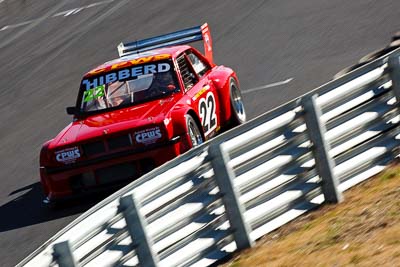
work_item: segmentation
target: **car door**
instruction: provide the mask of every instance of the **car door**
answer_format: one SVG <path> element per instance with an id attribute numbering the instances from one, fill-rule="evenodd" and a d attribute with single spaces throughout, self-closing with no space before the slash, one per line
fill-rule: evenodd
<path id="1" fill-rule="evenodd" d="M 201 122 L 204 134 L 207 139 L 215 135 L 220 129 L 220 108 L 218 96 L 214 84 L 208 79 L 208 75 L 211 70 L 209 65 L 202 57 L 192 50 L 189 49 L 177 58 L 178 65 L 180 70 L 183 83 L 186 95 L 188 96 L 192 107 L 198 115 Z"/>

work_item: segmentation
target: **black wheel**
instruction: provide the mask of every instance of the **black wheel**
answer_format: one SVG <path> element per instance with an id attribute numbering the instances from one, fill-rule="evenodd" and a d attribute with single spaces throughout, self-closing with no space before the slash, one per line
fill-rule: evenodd
<path id="1" fill-rule="evenodd" d="M 343 69 L 337 73 L 335 74 L 333 78 L 336 79 L 356 69 L 368 63 L 369 62 L 361 62 L 363 63 L 358 63 L 349 67 L 347 67 Z"/>
<path id="2" fill-rule="evenodd" d="M 191 115 L 187 114 L 186 117 L 186 121 L 188 133 L 193 147 L 197 146 L 204 142 L 203 137 L 201 131 L 198 126 L 196 122 Z"/>
<path id="3" fill-rule="evenodd" d="M 400 39 L 395 39 L 397 40 L 394 40 L 387 46 L 394 49 L 392 50 L 394 50 L 400 47 Z"/>
<path id="4" fill-rule="evenodd" d="M 362 57 L 359 61 L 359 63 L 367 63 L 377 58 L 381 55 L 383 55 L 383 52 L 381 52 L 385 49 L 379 49 L 381 50 L 374 51 Z"/>
<path id="5" fill-rule="evenodd" d="M 398 40 L 400 40 L 400 31 L 398 32 L 397 32 L 392 36 L 391 40 L 392 42 Z"/>
<path id="6" fill-rule="evenodd" d="M 231 117 L 230 121 L 233 127 L 241 124 L 245 122 L 246 120 L 246 114 L 243 102 L 241 93 L 238 86 L 236 82 L 233 78 L 231 78 L 230 83 L 230 93 L 231 113 Z"/>
<path id="7" fill-rule="evenodd" d="M 384 48 L 370 53 L 363 57 L 359 60 L 359 63 L 368 63 L 382 56 L 391 52 L 396 49 L 400 46 L 400 43 L 398 39 L 397 41 L 393 41 L 390 45 Z"/>

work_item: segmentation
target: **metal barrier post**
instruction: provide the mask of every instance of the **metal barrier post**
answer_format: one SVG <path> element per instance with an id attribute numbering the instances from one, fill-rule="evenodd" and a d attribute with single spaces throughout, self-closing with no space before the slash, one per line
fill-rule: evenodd
<path id="1" fill-rule="evenodd" d="M 338 188 L 339 182 L 334 173 L 334 162 L 329 155 L 330 147 L 329 143 L 325 140 L 324 136 L 326 132 L 326 128 L 320 119 L 322 112 L 320 108 L 316 103 L 317 94 L 305 97 L 301 100 L 305 113 L 305 120 L 308 132 L 308 134 L 313 146 L 312 148 L 315 160 L 315 163 L 318 174 L 322 179 L 322 188 L 325 200 L 330 203 L 339 203 L 343 201 L 343 196 Z"/>
<path id="2" fill-rule="evenodd" d="M 388 60 L 389 74 L 390 77 L 392 81 L 392 88 L 394 93 L 396 97 L 397 103 L 400 103 L 400 56 L 397 54 L 393 55 L 391 55 Z"/>
<path id="3" fill-rule="evenodd" d="M 77 265 L 72 253 L 70 246 L 68 241 L 62 241 L 64 242 L 57 243 L 53 245 L 53 256 L 55 260 L 59 267 L 76 267 Z"/>
<path id="4" fill-rule="evenodd" d="M 140 206 L 135 200 L 133 194 L 126 196 L 120 198 L 120 209 L 122 212 L 127 224 L 127 228 L 133 243 L 135 247 L 139 262 L 141 266 L 157 267 L 159 261 L 158 256 L 152 249 L 153 245 L 152 241 L 147 234 L 146 229 L 147 224 L 144 218 L 140 212 Z"/>
<path id="5" fill-rule="evenodd" d="M 251 230 L 249 225 L 245 222 L 244 213 L 245 210 L 239 201 L 239 194 L 234 186 L 233 181 L 235 176 L 233 170 L 228 164 L 230 159 L 227 153 L 217 143 L 210 146 L 208 151 L 217 184 L 219 188 L 230 225 L 234 231 L 233 232 L 234 238 L 238 249 L 240 250 L 252 247 L 254 244 L 250 237 Z"/>

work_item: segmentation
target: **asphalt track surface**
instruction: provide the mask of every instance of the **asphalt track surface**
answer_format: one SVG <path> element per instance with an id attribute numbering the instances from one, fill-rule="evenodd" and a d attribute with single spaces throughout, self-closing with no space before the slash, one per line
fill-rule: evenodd
<path id="1" fill-rule="evenodd" d="M 93 67 L 117 56 L 116 45 L 122 41 L 130 41 L 198 25 L 208 21 L 213 36 L 215 62 L 232 67 L 237 71 L 243 91 L 270 84 L 266 88 L 243 94 L 249 117 L 253 118 L 326 82 L 339 70 L 354 63 L 362 56 L 387 44 L 390 36 L 400 28 L 400 0 L 304 0 L 200 1 L 165 0 L 161 1 L 131 0 L 87 0 L 83 1 L 71 0 L 0 0 L 0 165 L 0 266 L 13 266 L 97 201 L 78 202 L 57 211 L 48 210 L 41 202 L 43 196 L 39 182 L 38 155 L 42 143 L 56 135 L 71 119 L 65 112 L 65 107 L 74 104 L 81 75 Z"/>

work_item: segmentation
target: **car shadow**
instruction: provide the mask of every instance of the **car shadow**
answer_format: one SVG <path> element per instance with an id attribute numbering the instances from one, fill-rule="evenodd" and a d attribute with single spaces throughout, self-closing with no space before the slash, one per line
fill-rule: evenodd
<path id="1" fill-rule="evenodd" d="M 41 223 L 73 215 L 82 213 L 100 201 L 105 196 L 98 196 L 87 199 L 83 199 L 75 200 L 61 206 L 57 206 L 56 208 L 51 208 L 42 202 L 44 196 L 40 182 L 37 182 L 14 191 L 9 194 L 10 197 L 15 196 L 15 198 L 0 207 L 0 232 L 3 232 Z"/>

